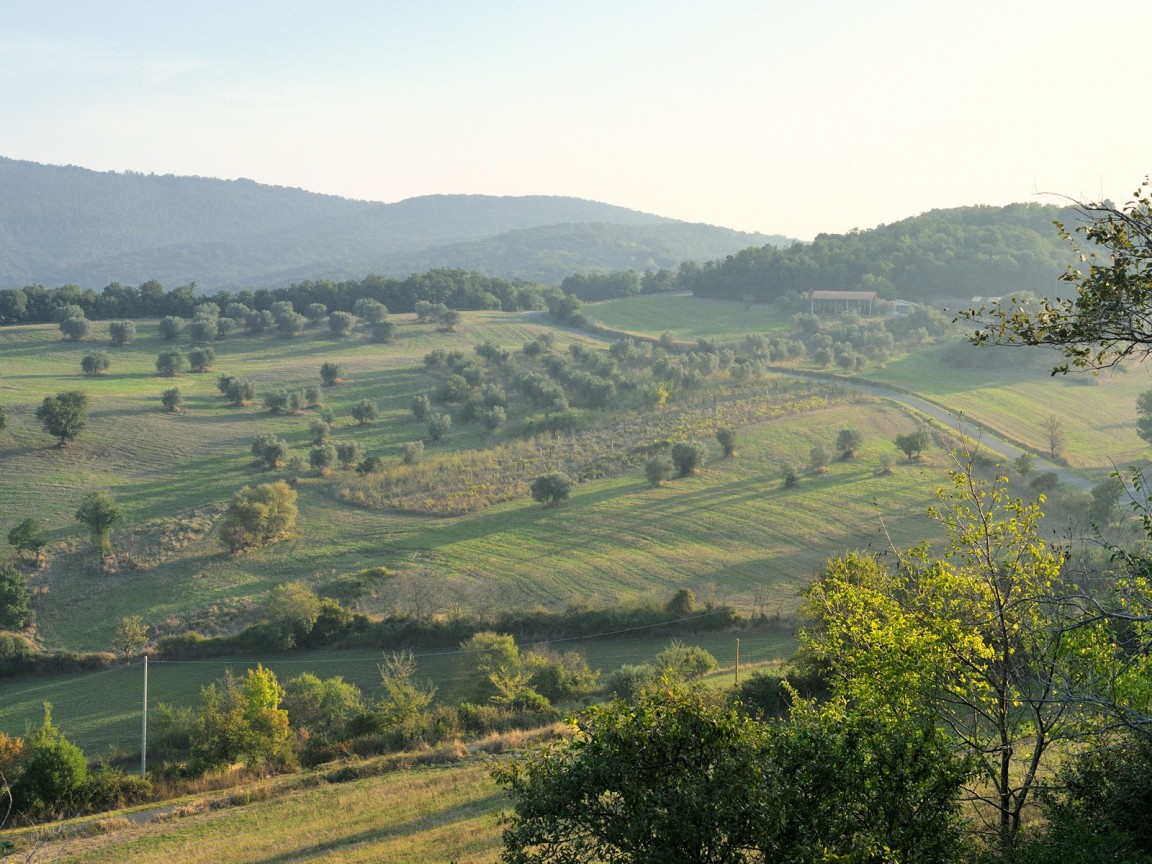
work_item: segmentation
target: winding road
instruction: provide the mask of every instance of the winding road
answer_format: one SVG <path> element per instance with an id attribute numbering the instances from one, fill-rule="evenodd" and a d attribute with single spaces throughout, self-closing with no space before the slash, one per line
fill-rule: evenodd
<path id="1" fill-rule="evenodd" d="M 799 379 L 827 381 L 854 391 L 867 394 L 903 405 L 934 419 L 978 442 L 979 446 L 1015 461 L 1025 450 L 1001 437 L 973 418 L 954 413 L 939 405 L 919 397 L 901 391 L 884 388 L 873 384 L 865 384 L 834 376 L 801 373 L 774 369 L 773 374 Z M 1055 472 L 1062 483 L 1072 488 L 1089 491 L 1097 483 L 1089 478 L 1054 463 L 1047 459 L 1033 455 L 1038 472 Z"/>

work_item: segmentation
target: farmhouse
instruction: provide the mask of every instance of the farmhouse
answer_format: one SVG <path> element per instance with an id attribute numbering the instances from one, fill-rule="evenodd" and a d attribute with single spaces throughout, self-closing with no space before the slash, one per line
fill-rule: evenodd
<path id="1" fill-rule="evenodd" d="M 810 311 L 815 314 L 827 315 L 832 314 L 837 314 L 847 311 L 855 311 L 861 314 L 871 315 L 872 303 L 876 298 L 876 292 L 816 290 L 812 292 L 810 299 Z"/>

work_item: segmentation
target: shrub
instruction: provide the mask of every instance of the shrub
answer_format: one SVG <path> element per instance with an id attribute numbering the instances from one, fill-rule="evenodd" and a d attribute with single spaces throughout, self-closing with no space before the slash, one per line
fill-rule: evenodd
<path id="1" fill-rule="evenodd" d="M 233 499 L 221 523 L 221 534 L 225 544 L 234 552 L 250 547 L 256 546 L 290 532 L 295 527 L 297 516 L 296 493 L 284 480 L 252 487 L 245 486 L 234 494 Z"/>
<path id="2" fill-rule="evenodd" d="M 707 449 L 705 445 L 699 442 L 681 442 L 674 445 L 671 452 L 672 460 L 680 477 L 684 477 L 699 470 L 707 458 Z"/>
<path id="3" fill-rule="evenodd" d="M 113 321 L 109 323 L 109 335 L 114 344 L 119 345 L 123 345 L 134 341 L 136 336 L 136 326 L 134 322 L 125 320 L 126 321 Z"/>
<path id="4" fill-rule="evenodd" d="M 81 364 L 81 368 L 84 374 L 91 377 L 103 375 L 110 368 L 110 358 L 106 351 L 99 350 L 86 354 L 82 359 Z"/>
<path id="5" fill-rule="evenodd" d="M 181 411 L 183 400 L 181 392 L 178 388 L 171 388 L 163 391 L 161 395 L 161 401 L 164 409 L 170 413 L 177 413 Z"/>
<path id="6" fill-rule="evenodd" d="M 413 401 L 411 408 L 414 418 L 418 421 L 424 421 L 428 416 L 431 410 L 431 399 L 426 395 L 418 395 Z"/>
<path id="7" fill-rule="evenodd" d="M 658 487 L 674 476 L 675 472 L 675 468 L 671 460 L 665 456 L 657 456 L 648 461 L 645 467 L 645 472 L 648 482 L 654 487 Z"/>
<path id="8" fill-rule="evenodd" d="M 437 442 L 446 437 L 451 428 L 452 424 L 451 415 L 438 413 L 431 416 L 427 426 L 429 438 L 432 442 Z"/>
<path id="9" fill-rule="evenodd" d="M 344 370 L 340 363 L 329 361 L 325 361 L 320 368 L 320 376 L 325 386 L 332 386 L 339 383 L 343 380 Z"/>
<path id="10" fill-rule="evenodd" d="M 560 502 L 568 499 L 571 489 L 571 480 L 566 474 L 559 472 L 554 472 L 537 477 L 531 484 L 531 492 L 533 499 L 548 506 L 557 506 Z"/>
<path id="11" fill-rule="evenodd" d="M 185 366 L 185 356 L 178 350 L 174 349 L 162 352 L 158 355 L 155 364 L 155 368 L 160 375 L 167 377 L 173 377 L 181 373 Z"/>
<path id="12" fill-rule="evenodd" d="M 309 456 L 309 461 L 311 468 L 321 475 L 325 475 L 331 468 L 335 466 L 338 460 L 337 449 L 331 443 L 319 446 L 313 447 Z"/>
<path id="13" fill-rule="evenodd" d="M 356 324 L 356 317 L 350 313 L 340 311 L 329 314 L 329 328 L 332 335 L 339 338 L 345 337 L 351 334 Z"/>
<path id="14" fill-rule="evenodd" d="M 72 341 L 77 341 L 83 338 L 89 331 L 90 323 L 85 317 L 69 317 L 59 322 L 59 328 L 67 340 Z"/>
<path id="15" fill-rule="evenodd" d="M 215 351 L 211 347 L 205 346 L 201 346 L 193 349 L 189 352 L 188 357 L 189 366 L 192 372 L 197 373 L 204 373 L 210 371 L 215 360 Z"/>
<path id="16" fill-rule="evenodd" d="M 361 426 L 377 419 L 379 412 L 375 402 L 368 399 L 362 399 L 353 408 L 351 414 Z"/>
<path id="17" fill-rule="evenodd" d="M 401 454 L 404 464 L 411 465 L 417 464 L 421 461 L 424 451 L 424 445 L 422 441 L 413 441 L 401 444 Z"/>
<path id="18" fill-rule="evenodd" d="M 183 328 L 183 320 L 175 316 L 164 316 L 159 323 L 159 331 L 162 339 L 169 341 L 176 339 L 180 334 Z"/>
<path id="19" fill-rule="evenodd" d="M 721 446 L 725 457 L 729 458 L 736 455 L 736 431 L 729 427 L 722 427 L 717 429 L 715 436 L 718 442 Z"/>

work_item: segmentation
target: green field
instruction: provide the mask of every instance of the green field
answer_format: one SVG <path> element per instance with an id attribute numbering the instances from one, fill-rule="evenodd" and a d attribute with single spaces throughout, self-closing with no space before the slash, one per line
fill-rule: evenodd
<path id="1" fill-rule="evenodd" d="M 383 564 L 395 573 L 353 604 L 366 614 L 489 615 L 505 609 L 665 602 L 679 587 L 747 613 L 791 615 L 799 605 L 799 591 L 830 557 L 858 547 L 881 551 L 936 535 L 924 512 L 952 464 L 940 450 L 885 475 L 877 469 L 882 454 L 896 455 L 891 440 L 917 422 L 907 410 L 881 400 L 842 393 L 774 413 L 741 408 L 738 458 L 723 459 L 714 440 L 702 472 L 652 489 L 638 468 L 578 483 L 564 506 L 547 509 L 522 496 L 458 516 L 430 517 L 347 505 L 337 495 L 344 476 L 299 478 L 300 522 L 293 538 L 233 557 L 222 548 L 214 525 L 233 490 L 285 475 L 253 466 L 248 446 L 255 435 L 274 431 L 306 455 L 312 413 L 274 418 L 259 406 L 228 408 L 214 387 L 217 373 L 252 378 L 259 389 L 319 383 L 319 364 L 334 359 L 345 366 L 346 382 L 323 391 L 337 418 L 334 441 L 358 440 L 367 451 L 395 464 L 399 445 L 424 434 L 408 410 L 413 397 L 433 388 L 422 358 L 435 347 L 466 352 L 486 339 L 514 351 L 549 327 L 518 314 L 468 313 L 455 335 L 399 315 L 396 341 L 378 346 L 361 335 L 337 341 L 321 330 L 295 338 L 237 336 L 217 344 L 215 372 L 169 379 L 155 375 L 154 358 L 164 347 L 154 322 L 141 322 L 137 344 L 109 348 L 105 322 L 80 344 L 62 341 L 55 326 L 0 328 L 0 399 L 10 422 L 0 434 L 0 529 L 33 514 L 51 542 L 47 568 L 31 572 L 40 638 L 47 647 L 106 650 L 122 616 L 140 614 L 156 633 L 229 632 L 257 619 L 263 597 L 274 585 L 296 579 L 318 588 L 340 576 Z M 1042 369 L 965 368 L 947 342 L 867 370 L 867 378 L 914 390 L 995 426 L 1000 417 L 1010 438 L 1034 439 L 1038 411 L 1065 410 L 1072 464 L 1100 468 L 1101 439 L 1116 440 L 1120 459 L 1140 452 L 1128 419 L 1093 425 L 1091 417 L 1130 416 L 1140 370 L 1091 386 L 1048 377 Z M 137 746 L 139 670 L 133 667 L 51 681 L 11 681 L 0 687 L 0 729 L 18 734 L 39 720 L 41 701 L 51 701 L 64 731 L 94 751 L 133 752 Z M 192 704 L 204 683 L 262 661 L 283 678 L 307 670 L 355 681 L 372 697 L 379 651 L 231 659 L 200 664 L 153 664 L 152 703 Z M 734 335 L 751 322 L 742 305 L 675 295 L 599 303 L 637 332 L 673 331 L 679 337 Z M 108 487 L 127 511 L 127 523 L 114 535 L 122 566 L 103 573 L 72 513 L 85 490 Z M 77 386 L 89 391 L 93 405 L 89 430 L 62 450 L 40 430 L 31 415 L 44 395 Z M 460 423 L 445 444 L 429 446 L 426 461 L 443 474 L 460 470 L 453 455 L 494 446 L 503 438 Z M 662 647 L 658 639 L 582 643 L 597 669 L 649 659 Z M 667 413 L 668 428 L 714 428 L 709 414 L 761 404 L 723 386 L 693 414 Z M 856 460 L 834 461 L 822 475 L 804 469 L 812 446 L 831 448 L 839 428 L 861 430 L 866 443 Z M 451 699 L 455 657 L 422 657 L 421 670 Z M 80 357 L 97 346 L 113 356 L 109 375 L 92 380 L 79 374 Z M 186 412 L 173 416 L 160 411 L 159 392 L 175 383 L 184 392 Z M 382 417 L 366 427 L 354 424 L 348 413 L 364 397 L 378 402 Z M 773 637 L 759 662 L 788 655 L 792 642 Z M 556 330 L 559 352 L 572 340 L 594 348 L 605 341 Z M 730 637 L 705 645 L 727 665 Z M 784 464 L 800 467 L 799 485 L 783 488 Z M 762 317 L 755 327 L 780 333 L 788 322 Z"/>
<path id="2" fill-rule="evenodd" d="M 399 573 L 363 604 L 364 611 L 420 613 L 589 602 L 593 605 L 665 598 L 682 586 L 744 608 L 787 613 L 796 606 L 796 590 L 828 556 L 852 547 L 880 543 L 880 502 L 895 538 L 912 540 L 925 531 L 922 511 L 941 474 L 931 463 L 887 477 L 876 477 L 875 456 L 913 420 L 883 403 L 849 401 L 745 425 L 739 460 L 723 460 L 714 452 L 703 473 L 651 490 L 638 471 L 578 485 L 570 502 L 553 511 L 522 498 L 459 517 L 435 519 L 341 505 L 331 493 L 336 480 L 300 479 L 300 526 L 294 538 L 237 557 L 225 553 L 211 526 L 235 489 L 284 475 L 252 466 L 248 446 L 255 434 L 276 433 L 306 455 L 309 416 L 273 417 L 259 407 L 229 408 L 215 391 L 215 373 L 178 377 L 188 410 L 177 416 L 160 411 L 157 394 L 175 382 L 150 372 L 160 342 L 153 324 L 141 325 L 139 343 L 115 350 L 109 375 L 91 380 L 79 374 L 79 357 L 103 340 L 103 323 L 89 341 L 65 343 L 50 325 L 0 330 L 0 356 L 5 358 L 0 396 L 9 416 L 9 428 L 0 434 L 5 477 L 0 493 L 0 526 L 33 514 L 52 542 L 49 568 L 30 577 L 37 594 L 38 632 L 47 645 L 89 650 L 107 648 L 120 618 L 139 613 L 160 633 L 191 627 L 213 633 L 249 619 L 254 603 L 279 582 L 298 579 L 314 584 L 383 563 Z M 514 348 L 545 328 L 516 315 L 474 313 L 454 336 L 401 318 L 397 343 L 384 347 L 358 339 L 335 341 L 322 334 L 287 341 L 273 336 L 231 339 L 218 345 L 215 372 L 251 377 L 259 388 L 317 383 L 319 363 L 332 359 L 345 364 L 348 382 L 324 392 L 337 417 L 335 441 L 358 440 L 370 452 L 395 461 L 397 444 L 423 435 L 407 410 L 413 396 L 432 388 L 420 360 L 433 346 L 465 349 L 486 339 Z M 113 573 L 98 572 L 86 536 L 70 516 L 86 489 L 108 488 L 127 512 L 127 524 L 116 532 L 116 546 L 128 562 Z M 93 405 L 90 428 L 62 450 L 37 428 L 31 414 L 43 395 L 74 386 L 88 390 Z M 782 461 L 803 465 L 813 444 L 831 445 L 838 427 L 858 426 L 869 442 L 862 457 L 785 492 L 780 485 Z M 461 426 L 427 458 L 490 444 L 488 434 L 474 424 Z M 347 414 L 364 397 L 379 402 L 381 420 L 361 428 Z"/>
<path id="3" fill-rule="evenodd" d="M 1042 454 L 1049 450 L 1045 422 L 1052 415 L 1060 417 L 1064 425 L 1066 457 L 1070 465 L 1104 476 L 1115 467 L 1144 463 L 1149 447 L 1135 434 L 1136 397 L 1152 387 L 1148 369 L 1136 362 L 1094 375 L 1083 371 L 1054 376 L 1049 372 L 1061 359 L 1055 352 L 1028 348 L 974 348 L 962 337 L 966 331 L 957 325 L 956 336 L 894 358 L 879 366 L 869 366 L 860 377 L 918 394 L 976 420 L 1009 439 Z M 693 341 L 700 337 L 735 341 L 752 332 L 774 335 L 787 333 L 789 316 L 780 316 L 770 305 L 754 304 L 747 313 L 743 303 L 682 295 L 650 295 L 588 304 L 586 317 L 611 328 L 651 338 L 670 331 L 678 341 Z"/>
<path id="4" fill-rule="evenodd" d="M 91 755 L 122 755 L 140 752 L 143 693 L 143 664 L 139 661 L 100 672 L 41 678 L 0 680 L 0 732 L 21 736 L 41 721 L 43 702 L 52 703 L 53 722 L 73 741 Z M 367 702 L 377 699 L 382 651 L 361 650 L 223 658 L 201 661 L 156 661 L 149 663 L 148 684 L 149 705 L 191 706 L 199 704 L 201 688 L 219 679 L 229 670 L 238 675 L 260 663 L 273 670 L 281 682 L 307 671 L 324 678 L 338 676 L 360 687 Z M 707 633 L 682 638 L 685 643 L 702 646 L 717 658 L 722 679 L 731 682 L 735 673 L 736 639 L 740 640 L 741 673 L 763 668 L 791 655 L 797 643 L 791 630 L 775 632 Z M 606 675 L 621 665 L 648 662 L 670 642 L 667 636 L 649 636 L 642 632 L 610 638 L 565 640 L 533 647 L 561 651 L 580 650 L 587 656 L 590 666 Z M 439 701 L 455 702 L 463 665 L 459 653 L 449 650 L 416 651 L 417 677 L 434 683 Z"/>
<path id="5" fill-rule="evenodd" d="M 506 808 L 505 798 L 490 777 L 487 760 L 475 759 L 458 766 L 408 769 L 332 786 L 318 777 L 272 779 L 248 788 L 245 793 L 254 802 L 237 806 L 209 807 L 207 801 L 225 799 L 223 794 L 183 802 L 176 818 L 135 826 L 125 818 L 99 820 L 103 827 L 92 835 L 59 842 L 46 841 L 34 859 L 94 864 L 108 862 L 211 864 L 320 860 L 350 864 L 357 862 L 496 862 L 500 851 L 499 813 Z"/>
<path id="6" fill-rule="evenodd" d="M 698 338 L 733 340 L 748 334 L 785 335 L 790 329 L 788 316 L 780 316 L 770 304 L 745 304 L 740 302 L 696 297 L 685 294 L 659 294 L 598 302 L 585 305 L 584 314 L 589 320 L 618 331 L 656 338 L 669 331 L 678 342 L 695 342 Z"/>

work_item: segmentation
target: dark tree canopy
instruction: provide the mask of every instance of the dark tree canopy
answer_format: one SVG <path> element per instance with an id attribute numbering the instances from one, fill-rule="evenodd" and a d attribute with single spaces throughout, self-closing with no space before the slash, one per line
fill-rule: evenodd
<path id="1" fill-rule="evenodd" d="M 538 476 L 531 484 L 531 493 L 534 500 L 549 506 L 556 506 L 562 501 L 569 497 L 571 489 L 571 479 L 565 474 L 558 472 Z"/>
<path id="2" fill-rule="evenodd" d="M 46 397 L 36 412 L 36 418 L 40 421 L 45 432 L 59 438 L 59 446 L 63 447 L 69 441 L 74 439 L 86 428 L 88 417 L 88 395 L 82 391 L 65 391 L 50 397 Z"/>

